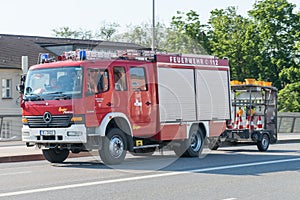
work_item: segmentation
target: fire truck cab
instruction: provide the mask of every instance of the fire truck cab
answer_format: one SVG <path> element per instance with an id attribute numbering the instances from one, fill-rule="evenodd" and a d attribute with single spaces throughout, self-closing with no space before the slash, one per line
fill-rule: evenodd
<path id="1" fill-rule="evenodd" d="M 123 51 L 113 55 L 108 55 L 102 52 L 97 52 L 82 50 L 66 52 L 55 61 L 46 55 L 41 56 L 42 63 L 29 68 L 24 84 L 19 88 L 24 88 L 21 104 L 23 117 L 22 140 L 26 142 L 28 146 L 36 145 L 42 149 L 44 157 L 50 162 L 63 162 L 68 156 L 70 151 L 76 153 L 83 151 L 99 150 L 100 157 L 105 164 L 119 164 L 124 160 L 127 150 L 133 154 L 151 154 L 157 149 L 162 148 L 167 145 L 179 156 L 198 156 L 202 151 L 204 138 L 214 136 L 219 136 L 226 128 L 226 121 L 230 119 L 230 93 L 228 60 L 209 56 L 171 54 L 146 51 Z"/>

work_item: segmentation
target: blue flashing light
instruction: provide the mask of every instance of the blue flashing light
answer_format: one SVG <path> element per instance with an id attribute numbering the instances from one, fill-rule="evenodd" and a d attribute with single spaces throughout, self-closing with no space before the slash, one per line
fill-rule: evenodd
<path id="1" fill-rule="evenodd" d="M 47 53 L 41 53 L 40 56 L 40 63 L 44 63 L 48 61 L 49 57 L 49 54 Z"/>
<path id="2" fill-rule="evenodd" d="M 87 58 L 87 52 L 84 50 L 80 50 L 79 53 L 79 59 L 82 60 L 86 60 Z"/>

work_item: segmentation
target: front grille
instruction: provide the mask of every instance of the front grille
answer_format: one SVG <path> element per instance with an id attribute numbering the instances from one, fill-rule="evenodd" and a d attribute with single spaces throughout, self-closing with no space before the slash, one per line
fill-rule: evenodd
<path id="1" fill-rule="evenodd" d="M 27 123 L 30 128 L 45 128 L 58 127 L 62 128 L 64 127 L 68 127 L 71 125 L 70 122 L 71 116 L 68 116 L 64 115 L 62 116 L 52 116 L 52 119 L 50 123 L 46 123 L 43 118 L 43 116 L 26 116 L 26 118 L 28 121 Z"/>

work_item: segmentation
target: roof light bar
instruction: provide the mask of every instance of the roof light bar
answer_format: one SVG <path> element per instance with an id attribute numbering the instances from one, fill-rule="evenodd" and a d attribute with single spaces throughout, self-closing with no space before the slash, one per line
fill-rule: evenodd
<path id="1" fill-rule="evenodd" d="M 116 51 L 116 53 L 100 51 L 94 51 L 86 50 L 78 49 L 80 50 L 73 51 L 63 52 L 62 56 L 58 56 L 58 60 L 62 61 L 63 60 L 87 60 L 108 59 L 115 59 L 119 58 L 131 60 L 142 60 L 146 61 L 149 60 L 153 60 L 155 56 L 154 57 L 155 53 L 151 51 L 133 50 L 124 50 Z"/>

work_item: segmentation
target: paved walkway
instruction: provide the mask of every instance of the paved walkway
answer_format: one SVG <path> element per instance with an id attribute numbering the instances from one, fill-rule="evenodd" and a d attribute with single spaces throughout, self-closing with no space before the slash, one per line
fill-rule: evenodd
<path id="1" fill-rule="evenodd" d="M 21 141 L 1 141 L 0 139 L 0 163 L 11 162 L 31 161 L 36 160 L 43 160 L 44 158 L 42 154 L 42 151 L 36 147 L 26 147 L 25 143 Z M 278 143 L 300 143 L 300 133 L 282 133 L 278 135 Z M 73 157 L 86 156 L 91 155 L 87 152 L 83 152 L 78 154 L 73 154 L 71 153 L 69 157 Z"/>

